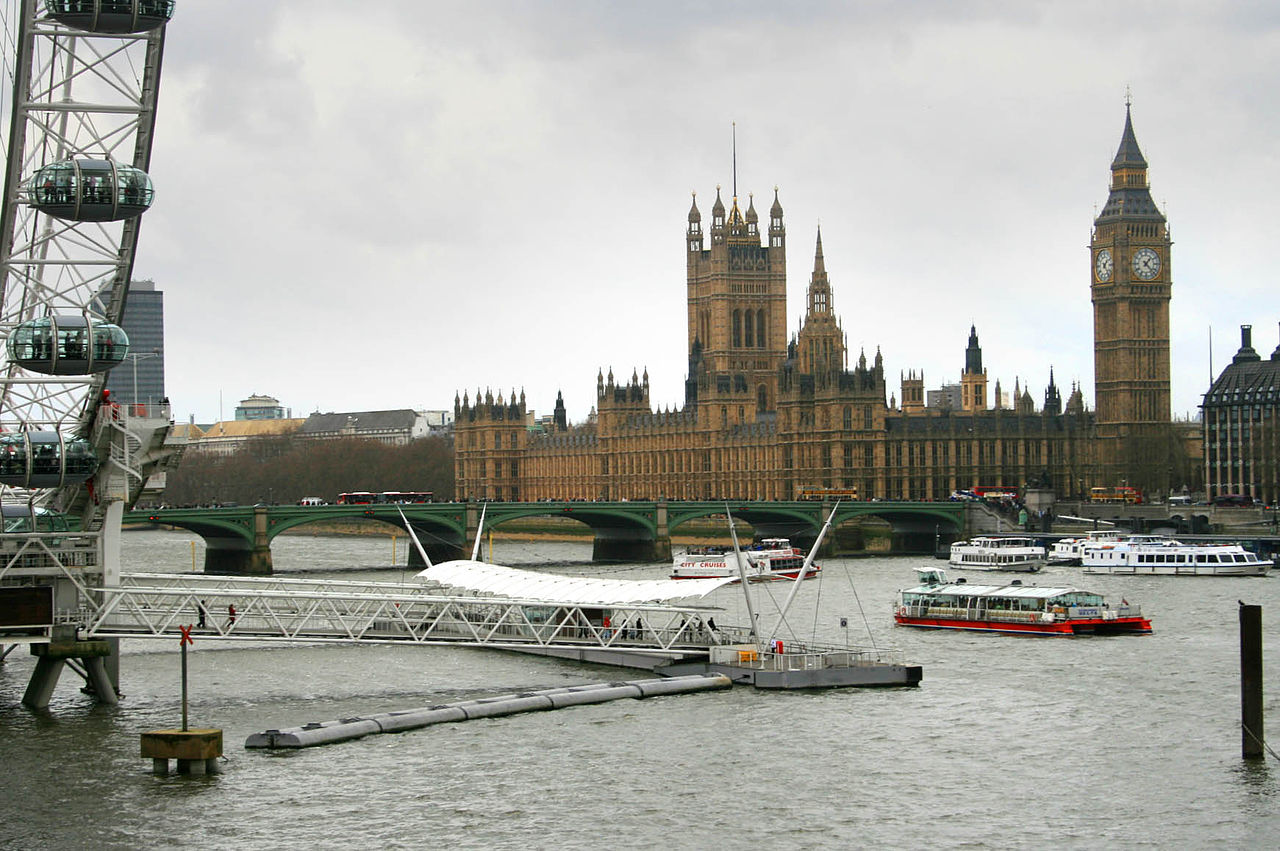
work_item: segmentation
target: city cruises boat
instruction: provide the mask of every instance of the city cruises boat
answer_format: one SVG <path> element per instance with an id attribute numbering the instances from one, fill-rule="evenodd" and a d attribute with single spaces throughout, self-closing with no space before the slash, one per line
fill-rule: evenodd
<path id="1" fill-rule="evenodd" d="M 1264 559 L 1236 544 L 1187 544 L 1168 537 L 1152 535 L 1132 535 L 1112 543 L 1089 544 L 1083 548 L 1081 563 L 1085 573 L 1101 574 L 1202 576 L 1266 576 L 1273 565 L 1273 560 Z"/>
<path id="2" fill-rule="evenodd" d="M 1048 564 L 1075 566 L 1080 565 L 1084 546 L 1091 544 L 1113 543 L 1122 539 L 1127 533 L 1120 530 L 1111 529 L 1088 532 L 1085 537 L 1062 538 L 1055 543 L 1047 558 Z"/>
<path id="3" fill-rule="evenodd" d="M 678 661 L 656 669 L 657 673 L 669 676 L 696 674 L 722 674 L 735 683 L 748 684 L 761 689 L 803 689 L 849 687 L 910 687 L 918 685 L 922 678 L 922 666 L 907 663 L 897 651 L 881 647 L 873 641 L 871 647 L 821 645 L 795 639 L 786 615 L 797 598 L 806 566 L 812 566 L 813 557 L 835 518 L 837 507 L 831 510 L 810 551 L 794 574 L 784 601 L 777 609 L 777 619 L 770 628 L 756 613 L 752 583 L 739 581 L 746 608 L 746 626 L 716 626 L 708 620 L 717 637 L 705 661 Z M 791 550 L 790 543 L 783 539 L 770 539 L 761 542 L 761 548 L 750 552 L 761 552 L 765 546 Z M 740 552 L 732 516 L 728 514 L 734 554 Z M 812 617 L 816 618 L 818 597 L 814 597 Z"/>
<path id="4" fill-rule="evenodd" d="M 898 592 L 894 613 L 895 622 L 900 625 L 927 628 L 1064 636 L 1087 634 L 1149 634 L 1152 630 L 1150 620 L 1142 616 L 1140 607 L 1124 601 L 1114 608 L 1099 594 L 1070 587 L 1023 585 L 1017 580 L 1007 585 L 967 584 L 963 578 L 953 583 L 947 582 L 944 570 L 918 569 L 921 585 Z"/>
<path id="5" fill-rule="evenodd" d="M 749 581 L 760 581 L 796 578 L 804 567 L 805 555 L 785 538 L 765 538 L 751 548 L 737 553 Z M 678 579 L 735 577 L 739 574 L 734 551 L 717 548 L 691 548 L 688 552 L 674 557 L 671 578 Z M 803 576 L 807 579 L 815 577 L 822 568 L 816 564 L 810 564 Z"/>
<path id="6" fill-rule="evenodd" d="M 1019 572 L 1037 572 L 1046 564 L 1045 548 L 1035 545 L 1031 538 L 1013 537 L 980 536 L 969 540 L 956 542 L 951 545 L 949 564 L 963 569 L 974 570 Z"/>

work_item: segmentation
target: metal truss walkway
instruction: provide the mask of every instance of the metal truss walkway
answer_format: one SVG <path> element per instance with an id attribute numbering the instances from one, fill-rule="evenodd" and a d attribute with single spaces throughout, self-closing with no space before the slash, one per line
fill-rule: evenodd
<path id="1" fill-rule="evenodd" d="M 90 589 L 102 599 L 96 611 L 84 611 L 84 638 L 135 637 L 180 637 L 182 627 L 194 626 L 193 636 L 256 641 L 311 642 L 407 643 L 496 648 L 648 669 L 672 660 L 706 659 L 711 645 L 741 641 L 746 637 L 707 627 L 708 616 L 719 610 L 706 606 L 657 604 L 592 606 L 517 599 L 446 595 L 434 587 L 394 583 L 133 573 L 122 576 L 119 586 Z"/>

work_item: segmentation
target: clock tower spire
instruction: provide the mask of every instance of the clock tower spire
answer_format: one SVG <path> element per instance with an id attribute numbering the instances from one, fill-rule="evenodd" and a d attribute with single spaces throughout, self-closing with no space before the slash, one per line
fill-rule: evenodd
<path id="1" fill-rule="evenodd" d="M 1091 293 L 1094 312 L 1095 385 L 1101 485 L 1118 485 L 1123 481 L 1150 488 L 1168 487 L 1161 479 L 1159 453 L 1171 421 L 1170 340 L 1169 306 L 1171 298 L 1170 240 L 1166 220 L 1151 198 L 1146 162 L 1134 134 L 1130 102 L 1126 97 L 1126 117 L 1121 140 L 1112 164 L 1109 197 L 1094 223 L 1091 242 Z"/>

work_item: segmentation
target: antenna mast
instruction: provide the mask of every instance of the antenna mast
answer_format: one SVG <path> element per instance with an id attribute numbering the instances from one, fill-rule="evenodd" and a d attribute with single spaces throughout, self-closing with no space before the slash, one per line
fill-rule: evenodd
<path id="1" fill-rule="evenodd" d="M 738 194 L 737 189 L 736 153 L 736 120 L 732 124 L 732 154 L 733 188 L 733 196 L 736 200 Z"/>

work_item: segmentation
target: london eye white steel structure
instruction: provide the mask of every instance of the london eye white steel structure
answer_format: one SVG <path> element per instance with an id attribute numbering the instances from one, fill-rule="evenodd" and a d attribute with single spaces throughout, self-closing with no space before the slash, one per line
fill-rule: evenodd
<path id="1" fill-rule="evenodd" d="M 93 477 L 67 474 L 67 447 L 74 441 L 87 442 L 101 465 L 111 464 L 109 439 L 96 432 L 107 374 L 102 368 L 37 368 L 14 354 L 14 332 L 39 335 L 42 321 L 46 340 L 60 346 L 58 324 L 76 326 L 92 340 L 96 327 L 120 325 L 138 245 L 141 213 L 155 196 L 148 178 L 166 24 L 173 13 L 173 0 L 3 0 L 4 61 L 11 119 L 4 131 L 7 152 L 0 234 L 0 352 L 0 496 L 52 506 L 89 518 L 94 512 Z M 5 453 L 37 454 L 45 448 L 64 457 L 56 477 L 24 477 L 19 466 L 4 467 Z M 37 343 L 27 354 L 36 358 L 46 355 Z M 28 435 L 23 444 L 13 439 L 15 433 Z M 87 342 L 74 342 L 78 354 Z"/>

